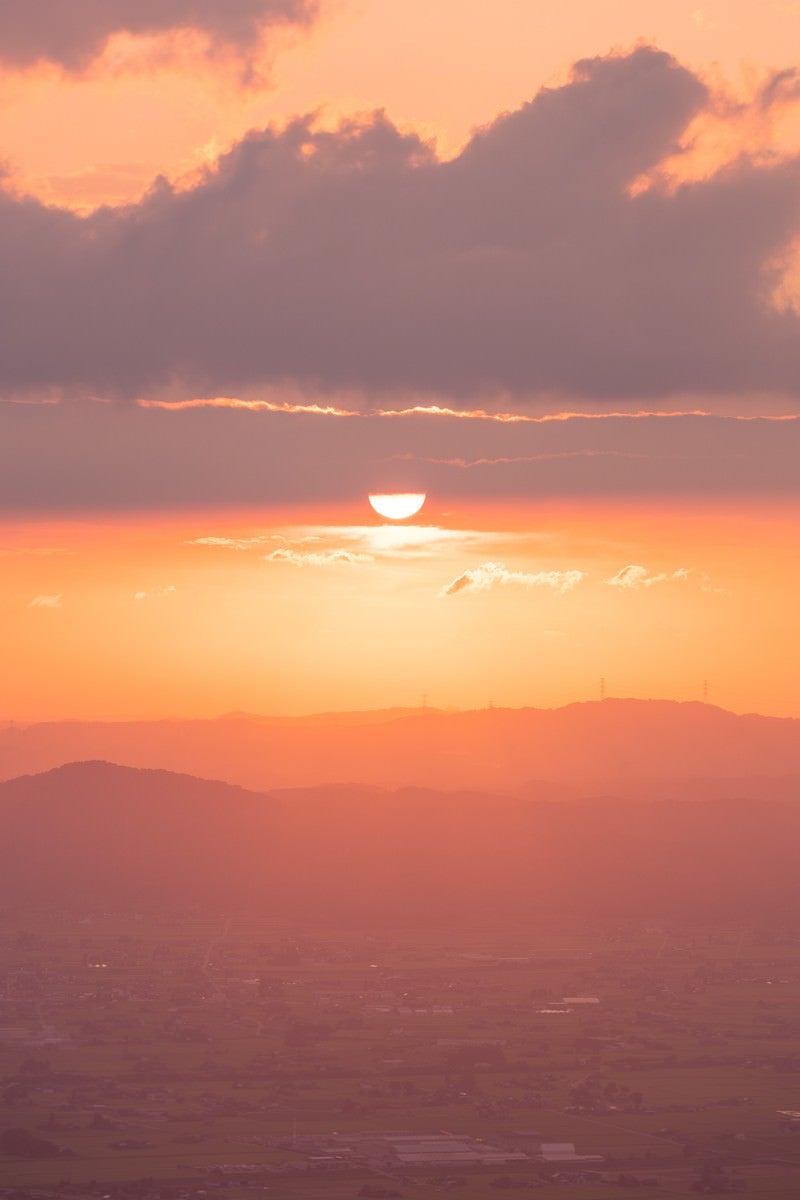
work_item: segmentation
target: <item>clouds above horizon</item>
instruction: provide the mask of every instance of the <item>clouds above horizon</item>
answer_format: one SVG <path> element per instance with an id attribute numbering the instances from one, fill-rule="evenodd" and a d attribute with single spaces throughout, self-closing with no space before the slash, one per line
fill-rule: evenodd
<path id="1" fill-rule="evenodd" d="M 150 600 L 154 600 L 162 599 L 173 596 L 177 593 L 177 588 L 173 585 L 167 585 L 154 588 L 150 590 L 142 590 L 134 593 L 134 600 L 138 603 L 144 602 Z"/>
<path id="2" fill-rule="evenodd" d="M 501 395 L 553 405 L 575 397 L 611 405 L 682 395 L 800 396 L 800 316 L 771 302 L 788 248 L 800 229 L 800 160 L 740 161 L 709 177 L 672 189 L 655 187 L 633 194 L 631 185 L 674 151 L 682 133 L 711 100 L 700 79 L 661 52 L 643 47 L 628 55 L 581 62 L 566 86 L 541 91 L 532 102 L 479 130 L 455 160 L 442 161 L 419 136 L 398 130 L 380 113 L 323 132 L 309 119 L 245 136 L 194 188 L 179 192 L 162 180 L 140 204 L 81 217 L 6 193 L 0 195 L 0 388 L 8 397 L 41 394 L 112 397 L 235 395 L 263 387 L 295 387 L 317 395 L 344 390 L 359 396 L 447 396 L 453 404 Z"/>
<path id="3" fill-rule="evenodd" d="M 575 569 L 565 570 L 548 570 L 533 572 L 510 570 L 503 564 L 489 561 L 475 568 L 467 569 L 445 586 L 440 593 L 443 598 L 467 591 L 485 591 L 498 586 L 515 585 L 528 588 L 544 587 L 560 593 L 570 591 L 586 577 L 585 572 Z"/>
<path id="4" fill-rule="evenodd" d="M 780 420 L 707 415 L 583 416 L 520 423 L 421 413 L 399 417 L 329 415 L 206 408 L 177 411 L 106 404 L 34 405 L 0 403 L 0 512 L 11 514 L 301 505 L 362 504 L 368 515 L 367 494 L 376 491 L 423 491 L 430 495 L 423 522 L 444 502 L 465 505 L 486 500 L 536 501 L 549 498 L 636 497 L 705 500 L 800 496 L 800 416 Z M 204 531 L 208 544 L 243 550 L 253 543 L 210 530 Z M 396 539 L 410 536 L 400 525 L 388 530 Z"/>
<path id="5" fill-rule="evenodd" d="M 689 571 L 685 568 L 679 568 L 670 573 L 662 572 L 651 574 L 646 567 L 635 564 L 629 564 L 621 569 L 617 574 L 607 581 L 608 585 L 628 590 L 643 588 L 648 588 L 661 583 L 679 580 L 686 580 L 689 576 Z"/>
<path id="6" fill-rule="evenodd" d="M 33 597 L 29 602 L 27 607 L 33 609 L 57 609 L 62 607 L 63 594 L 53 594 L 51 595 L 43 594 Z"/>
<path id="7" fill-rule="evenodd" d="M 41 61 L 51 61 L 70 71 L 82 70 L 102 52 L 108 40 L 115 34 L 152 35 L 182 29 L 193 29 L 206 34 L 213 43 L 243 49 L 255 43 L 266 25 L 309 22 L 318 8 L 318 0 L 67 0 L 0 0 L 0 62 L 16 67 L 26 67 Z"/>
<path id="8" fill-rule="evenodd" d="M 288 563 L 298 567 L 309 566 L 324 566 L 349 565 L 371 562 L 375 561 L 372 555 L 341 549 L 314 551 L 299 551 L 288 548 L 280 548 L 269 553 L 265 558 L 269 563 Z"/>

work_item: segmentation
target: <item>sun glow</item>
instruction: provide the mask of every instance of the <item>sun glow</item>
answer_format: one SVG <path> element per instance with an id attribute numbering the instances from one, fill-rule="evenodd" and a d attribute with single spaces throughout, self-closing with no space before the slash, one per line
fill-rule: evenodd
<path id="1" fill-rule="evenodd" d="M 399 493 L 397 494 L 370 494 L 368 500 L 374 511 L 385 518 L 393 520 L 404 520 L 415 515 L 421 510 L 426 498 L 425 493 Z"/>

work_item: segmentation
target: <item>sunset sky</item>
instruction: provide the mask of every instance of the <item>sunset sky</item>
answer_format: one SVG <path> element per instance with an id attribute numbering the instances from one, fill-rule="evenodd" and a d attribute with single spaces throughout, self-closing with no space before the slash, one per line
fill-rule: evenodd
<path id="1" fill-rule="evenodd" d="M 738 710 L 800 716 L 797 598 L 800 587 L 800 94 L 800 3 L 789 0 L 565 0 L 557 7 L 529 0 L 0 0 L 0 572 L 1 718 L 210 716 L 234 710 L 277 714 L 397 706 L 557 705 L 607 695 L 701 700 Z M 385 523 L 367 503 L 373 492 L 426 492 L 418 517 Z"/>

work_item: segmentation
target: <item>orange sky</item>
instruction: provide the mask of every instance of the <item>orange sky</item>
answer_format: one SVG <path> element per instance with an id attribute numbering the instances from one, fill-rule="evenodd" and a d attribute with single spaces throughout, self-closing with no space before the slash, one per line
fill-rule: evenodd
<path id="1" fill-rule="evenodd" d="M 0 74 L 0 103 L 3 113 L 3 154 L 14 185 L 52 202 L 82 208 L 137 199 L 159 173 L 179 179 L 203 166 L 250 128 L 287 122 L 300 113 L 318 112 L 321 125 L 380 107 L 396 122 L 437 140 L 442 154 L 454 153 L 473 129 L 530 99 L 542 86 L 562 82 L 575 60 L 648 42 L 666 49 L 729 96 L 750 97 L 771 70 L 792 66 L 800 16 L 792 0 L 761 0 L 757 12 L 750 0 L 607 0 L 568 0 L 556 7 L 510 0 L 328 0 L 313 32 L 271 32 L 263 49 L 261 70 L 244 84 L 239 60 L 206 57 L 203 38 L 186 33 L 143 39 L 117 34 L 97 63 L 75 76 L 49 64 Z M 740 112 L 704 120 L 699 169 L 730 156 L 743 145 L 796 145 L 799 124 L 794 106 L 768 125 Z"/>
<path id="2" fill-rule="evenodd" d="M 386 528 L 364 504 L 339 511 L 205 513 L 170 518 L 18 523 L 0 529 L 4 586 L 0 640 L 4 664 L 4 715 L 18 719 L 206 715 L 235 710 L 275 713 L 417 704 L 425 693 L 434 706 L 555 705 L 597 696 L 602 675 L 609 694 L 699 699 L 708 678 L 710 699 L 722 706 L 787 715 L 798 713 L 794 639 L 800 564 L 787 550 L 796 536 L 797 506 L 778 517 L 774 509 L 653 506 L 646 512 L 627 506 L 530 505 L 465 507 L 430 500 L 417 524 Z M 484 583 L 444 596 L 447 586 L 469 569 Z M 608 583 L 631 564 L 645 570 L 628 588 Z M 494 577 L 479 575 L 488 562 L 499 568 Z M 570 586 L 566 571 L 585 576 Z"/>
<path id="3" fill-rule="evenodd" d="M 276 713 L 419 704 L 425 695 L 433 706 L 555 705 L 598 696 L 601 676 L 609 694 L 700 699 L 707 678 L 711 701 L 735 710 L 800 715 L 796 615 L 800 570 L 797 495 L 761 487 L 735 497 L 716 491 L 701 500 L 678 487 L 671 495 L 614 497 L 612 484 L 575 498 L 490 491 L 431 494 L 422 515 L 406 527 L 385 527 L 369 509 L 361 479 L 337 501 L 317 485 L 314 464 L 341 460 L 343 478 L 351 468 L 345 453 L 358 436 L 335 419 L 323 438 L 292 441 L 286 458 L 309 476 L 306 502 L 293 492 L 260 506 L 220 500 L 213 441 L 208 441 L 209 502 L 108 503 L 131 431 L 118 432 L 120 455 L 102 461 L 106 491 L 76 516 L 76 505 L 4 501 L 0 521 L 0 646 L 4 679 L 0 716 L 16 719 L 211 715 L 230 710 Z M 436 142 L 440 159 L 456 155 L 474 129 L 530 100 L 544 86 L 564 84 L 575 61 L 648 42 L 673 54 L 711 86 L 712 100 L 650 177 L 630 187 L 709 177 L 745 150 L 759 163 L 780 162 L 798 150 L 800 91 L 792 82 L 770 106 L 757 99 L 771 72 L 794 67 L 800 31 L 800 4 L 784 0 L 629 0 L 567 0 L 558 6 L 499 0 L 329 0 L 314 28 L 268 34 L 248 75 L 230 47 L 212 55 L 202 35 L 188 32 L 139 39 L 118 33 L 88 68 L 72 74 L 51 63 L 0 68 L 6 190 L 78 212 L 135 202 L 161 174 L 186 187 L 246 132 L 315 112 L 318 129 L 380 107 L 398 127 Z M 338 404 L 334 386 L 268 380 L 247 393 Z M 751 397 L 714 391 L 659 406 L 747 412 Z M 520 397 L 450 395 L 445 388 L 432 399 L 443 406 L 526 410 Z M 28 480 L 41 474 L 43 496 L 61 461 L 25 440 Z M 399 422 L 396 454 L 370 452 L 375 484 L 412 456 Z M 419 401 L 421 393 L 399 387 L 386 404 L 394 408 Z M 762 416 L 795 411 L 770 389 Z M 548 409 L 602 407 L 591 399 L 553 402 Z M 718 453 L 735 474 L 739 443 Z M 713 429 L 698 451 L 713 460 L 717 435 Z M 787 300 L 795 297 L 792 271 L 782 281 Z M 438 434 L 431 462 L 448 442 Z M 140 477 L 155 469 L 143 453 Z M 582 447 L 563 456 L 602 453 Z"/>

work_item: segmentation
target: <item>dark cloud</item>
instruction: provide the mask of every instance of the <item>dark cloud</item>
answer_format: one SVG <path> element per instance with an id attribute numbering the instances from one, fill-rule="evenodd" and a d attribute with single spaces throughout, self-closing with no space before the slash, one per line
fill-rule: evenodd
<path id="1" fill-rule="evenodd" d="M 119 405 L 0 405 L 0 511 L 7 514 L 239 506 L 273 506 L 362 500 L 372 490 L 426 490 L 436 503 L 469 503 L 474 500 L 621 497 L 716 499 L 800 498 L 800 418 L 781 420 L 688 416 L 574 418 L 517 424 L 449 417 L 312 416 L 211 408 L 174 411 Z"/>
<path id="2" fill-rule="evenodd" d="M 789 68 L 773 72 L 759 90 L 756 97 L 757 108 L 767 111 L 782 104 L 794 102 L 800 97 L 800 71 L 796 68 Z"/>
<path id="3" fill-rule="evenodd" d="M 579 63 L 573 80 L 479 131 L 455 161 L 443 162 L 417 137 L 397 131 L 382 114 L 331 132 L 314 132 L 307 121 L 248 136 L 195 189 L 178 193 L 162 182 L 139 205 L 80 218 L 7 195 L 0 204 L 0 385 L 9 393 L 47 387 L 111 397 L 145 395 L 167 385 L 184 395 L 232 394 L 261 385 L 291 383 L 308 389 L 455 396 L 582 397 L 615 403 L 690 393 L 797 395 L 800 378 L 800 318 L 770 303 L 779 258 L 800 228 L 800 159 L 761 164 L 744 160 L 704 181 L 631 195 L 630 183 L 672 151 L 688 123 L 709 101 L 701 82 L 663 53 L 642 48 L 628 56 Z"/>
<path id="4" fill-rule="evenodd" d="M 308 21 L 317 7 L 317 0 L 0 0 L 0 61 L 16 66 L 28 66 L 40 60 L 54 61 L 71 70 L 81 69 L 101 52 L 107 40 L 115 33 L 152 34 L 183 28 L 194 28 L 208 34 L 215 42 L 244 48 L 255 42 L 266 24 Z"/>

